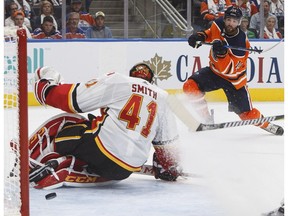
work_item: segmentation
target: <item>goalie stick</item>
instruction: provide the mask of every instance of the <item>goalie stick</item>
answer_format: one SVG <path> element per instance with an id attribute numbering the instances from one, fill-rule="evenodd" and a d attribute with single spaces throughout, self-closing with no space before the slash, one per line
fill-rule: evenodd
<path id="1" fill-rule="evenodd" d="M 235 127 L 241 126 L 250 125 L 260 124 L 264 122 L 269 122 L 277 120 L 284 119 L 284 115 L 279 115 L 264 117 L 256 119 L 254 119 L 235 121 L 227 122 L 215 124 L 205 124 L 201 123 L 197 120 L 191 114 L 177 97 L 176 95 L 169 95 L 167 98 L 167 102 L 169 106 L 174 113 L 190 130 L 195 132 L 219 129 Z"/>
<path id="2" fill-rule="evenodd" d="M 145 165 L 147 164 L 143 165 L 140 171 L 138 172 L 133 172 L 136 174 L 146 175 L 150 176 L 154 176 L 153 166 L 151 165 Z M 200 176 L 195 174 L 183 172 L 179 175 L 184 178 L 191 177 L 198 178 L 202 176 Z"/>

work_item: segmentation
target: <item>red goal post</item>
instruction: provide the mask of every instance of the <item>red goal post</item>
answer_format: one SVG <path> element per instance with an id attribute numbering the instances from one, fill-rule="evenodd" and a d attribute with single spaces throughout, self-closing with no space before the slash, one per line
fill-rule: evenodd
<path id="1" fill-rule="evenodd" d="M 27 38 L 25 29 L 18 29 L 9 27 L 4 29 L 4 126 L 5 158 L 4 171 L 4 215 L 6 216 L 14 215 L 29 216 L 29 164 L 28 141 L 28 112 L 27 65 Z"/>

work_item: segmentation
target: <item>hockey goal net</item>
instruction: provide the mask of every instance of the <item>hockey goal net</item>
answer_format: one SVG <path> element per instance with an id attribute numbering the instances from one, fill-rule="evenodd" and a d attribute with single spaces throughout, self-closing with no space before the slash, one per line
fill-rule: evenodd
<path id="1" fill-rule="evenodd" d="M 5 164 L 4 167 L 4 216 L 10 216 L 14 215 L 29 216 L 29 178 L 28 151 L 28 131 L 27 84 L 27 44 L 26 31 L 21 29 L 11 28 L 4 28 L 4 103 L 4 153 Z"/>

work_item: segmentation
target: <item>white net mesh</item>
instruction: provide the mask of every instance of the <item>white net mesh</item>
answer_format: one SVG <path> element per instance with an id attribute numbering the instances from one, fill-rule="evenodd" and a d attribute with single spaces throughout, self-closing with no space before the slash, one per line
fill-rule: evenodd
<path id="1" fill-rule="evenodd" d="M 4 33 L 4 40 L 5 38 L 4 47 L 4 126 L 5 124 L 4 130 L 5 158 L 4 179 L 4 215 L 11 216 L 11 215 L 15 216 L 20 215 L 21 200 L 20 197 L 20 170 L 19 157 L 20 155 L 18 146 L 19 140 L 19 126 L 18 87 L 18 53 L 17 38 L 16 29 L 10 28 L 5 28 Z"/>

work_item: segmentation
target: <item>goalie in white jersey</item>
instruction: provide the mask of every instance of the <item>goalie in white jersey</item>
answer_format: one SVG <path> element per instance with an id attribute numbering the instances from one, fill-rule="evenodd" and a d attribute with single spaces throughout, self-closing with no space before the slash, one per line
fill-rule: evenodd
<path id="1" fill-rule="evenodd" d="M 177 147 L 178 134 L 174 115 L 166 102 L 167 92 L 152 84 L 154 73 L 147 64 L 138 63 L 130 71 L 130 77 L 116 73 L 111 73 L 86 83 L 66 84 L 61 83 L 61 74 L 49 67 L 44 67 L 36 70 L 35 96 L 42 105 L 49 105 L 68 112 L 57 116 L 43 124 L 31 137 L 29 141 L 30 159 L 30 182 L 37 188 L 53 188 L 63 186 L 85 186 L 109 180 L 122 180 L 129 177 L 134 172 L 141 171 L 141 166 L 145 164 L 149 156 L 152 144 L 156 150 L 153 156 L 153 165 L 155 177 L 163 180 L 174 181 L 180 174 L 180 168 Z M 94 111 L 101 108 L 101 116 L 88 115 L 88 119 L 76 114 L 67 113 L 82 113 Z"/>

